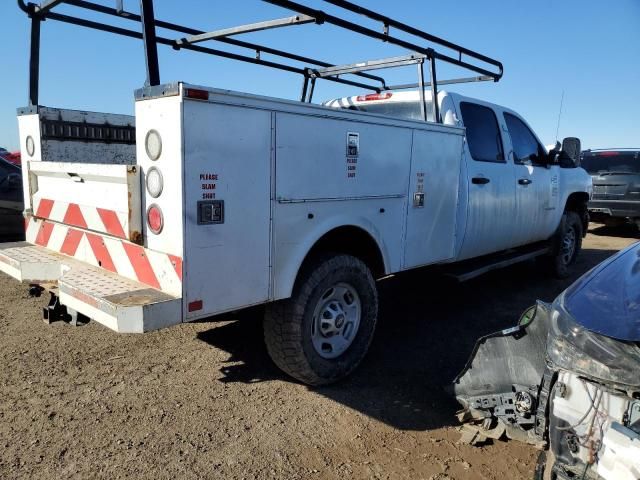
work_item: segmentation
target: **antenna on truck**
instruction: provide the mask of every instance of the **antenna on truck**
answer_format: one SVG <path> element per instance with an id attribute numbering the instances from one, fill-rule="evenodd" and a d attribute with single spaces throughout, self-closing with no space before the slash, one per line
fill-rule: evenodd
<path id="1" fill-rule="evenodd" d="M 43 20 L 49 19 L 141 40 L 144 44 L 147 77 L 146 84 L 151 87 L 160 85 L 160 73 L 157 50 L 157 44 L 169 46 L 176 50 L 188 50 L 273 68 L 301 75 L 303 82 L 300 101 L 311 103 L 317 79 L 321 79 L 377 92 L 419 87 L 423 101 L 423 118 L 426 122 L 426 101 L 424 97 L 424 87 L 430 84 L 435 121 L 439 121 L 437 98 L 438 82 L 435 62 L 443 62 L 474 72 L 476 76 L 440 81 L 441 84 L 486 81 L 499 81 L 503 74 L 503 63 L 489 57 L 345 0 L 322 0 L 330 5 L 380 24 L 380 31 L 340 16 L 328 13 L 291 0 L 261 0 L 296 13 L 294 16 L 242 25 L 209 32 L 155 19 L 152 0 L 140 0 L 140 14 L 124 10 L 122 0 L 115 0 L 115 8 L 84 0 L 44 0 L 39 4 L 17 0 L 19 7 L 31 18 L 30 70 L 29 105 L 37 106 L 39 98 L 40 25 Z M 344 65 L 339 65 L 259 44 L 237 39 L 242 34 L 264 30 L 310 24 L 327 24 L 409 50 L 411 54 Z M 63 3 L 78 9 L 139 23 L 140 29 L 129 29 L 92 19 L 55 12 L 54 8 Z M 383 77 L 367 72 L 409 65 L 417 65 L 418 83 L 388 85 Z M 202 45 L 210 41 L 243 49 L 243 54 Z M 156 28 L 180 34 L 178 39 L 157 35 Z M 425 82 L 424 63 L 429 65 L 430 82 Z M 264 59 L 263 55 L 271 55 L 274 59 Z M 398 31 L 402 36 L 392 33 L 391 29 Z M 415 38 L 408 41 L 405 36 Z"/>
<path id="2" fill-rule="evenodd" d="M 555 141 L 558 142 L 559 134 L 559 129 L 562 111 L 564 95 L 564 90 L 563 88 L 560 103 L 559 113 L 558 116 L 556 134 Z"/>

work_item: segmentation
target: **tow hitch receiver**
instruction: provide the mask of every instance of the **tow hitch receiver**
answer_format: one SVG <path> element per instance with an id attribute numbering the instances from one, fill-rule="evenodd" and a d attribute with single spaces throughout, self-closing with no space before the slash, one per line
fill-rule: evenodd
<path id="1" fill-rule="evenodd" d="M 61 304 L 58 296 L 54 292 L 50 291 L 50 299 L 47 307 L 43 307 L 43 319 L 45 323 L 50 324 L 59 321 L 63 321 L 74 326 L 79 326 L 87 324 L 90 319 L 76 311 Z"/>

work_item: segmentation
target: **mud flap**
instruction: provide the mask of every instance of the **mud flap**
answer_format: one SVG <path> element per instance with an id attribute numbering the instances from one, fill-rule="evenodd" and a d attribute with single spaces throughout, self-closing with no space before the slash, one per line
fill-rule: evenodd
<path id="1" fill-rule="evenodd" d="M 456 398 L 463 408 L 458 415 L 459 420 L 465 424 L 461 427 L 462 441 L 473 444 L 483 442 L 489 439 L 511 438 L 541 447 L 545 444 L 543 434 L 536 428 L 536 415 L 544 415 L 547 405 L 538 405 L 546 367 L 545 355 L 547 334 L 549 326 L 549 308 L 545 303 L 539 303 L 527 310 L 516 327 L 497 332 L 479 339 L 464 369 L 453 382 L 453 390 Z"/>

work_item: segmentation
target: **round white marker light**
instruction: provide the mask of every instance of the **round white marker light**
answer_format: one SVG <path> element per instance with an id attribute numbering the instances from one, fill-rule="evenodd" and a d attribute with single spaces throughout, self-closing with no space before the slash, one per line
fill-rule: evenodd
<path id="1" fill-rule="evenodd" d="M 26 141 L 26 148 L 27 154 L 32 158 L 35 152 L 35 144 L 33 139 L 31 136 L 27 136 Z"/>
<path id="2" fill-rule="evenodd" d="M 151 167 L 147 172 L 146 177 L 146 187 L 149 194 L 151 196 L 154 198 L 158 198 L 161 194 L 163 190 L 163 178 L 161 173 L 159 169 L 155 167 Z"/>
<path id="3" fill-rule="evenodd" d="M 151 130 L 146 134 L 145 144 L 146 152 L 150 159 L 155 161 L 159 158 L 162 152 L 162 141 L 159 133 L 155 130 Z"/>

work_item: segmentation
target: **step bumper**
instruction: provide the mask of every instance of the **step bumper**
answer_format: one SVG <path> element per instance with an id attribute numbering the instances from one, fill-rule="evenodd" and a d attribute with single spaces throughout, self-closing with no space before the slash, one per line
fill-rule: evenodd
<path id="1" fill-rule="evenodd" d="M 45 248 L 25 242 L 0 244 L 0 270 L 22 282 L 36 283 L 56 287 L 61 304 L 82 314 L 120 333 L 140 333 L 173 325 L 182 322 L 182 299 L 168 294 L 162 291 L 55 252 Z"/>

